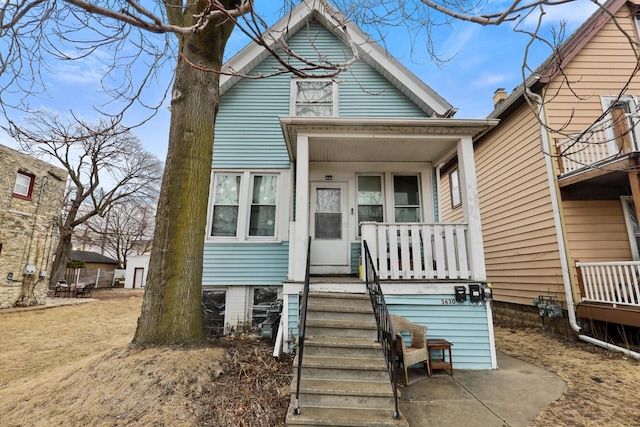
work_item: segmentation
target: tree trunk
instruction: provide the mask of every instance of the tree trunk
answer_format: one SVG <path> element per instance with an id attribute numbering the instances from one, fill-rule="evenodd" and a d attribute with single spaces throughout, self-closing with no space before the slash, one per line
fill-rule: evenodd
<path id="1" fill-rule="evenodd" d="M 63 227 L 60 231 L 60 238 L 54 254 L 54 258 L 52 266 L 52 271 L 49 280 L 49 285 L 54 285 L 59 280 L 64 278 L 64 276 L 72 247 L 72 238 L 73 230 Z"/>
<path id="2" fill-rule="evenodd" d="M 214 129 L 219 100 L 219 74 L 203 71 L 190 65 L 181 57 L 178 61 L 172 95 L 169 144 L 156 220 L 155 231 L 141 315 L 132 344 L 138 347 L 170 345 L 198 345 L 205 342 L 204 330 L 202 322 L 202 263 L 209 189 L 212 163 Z M 206 69 L 220 70 L 224 49 L 232 28 L 231 23 L 221 24 L 211 21 L 204 32 L 195 34 L 180 43 L 180 52 L 193 64 Z"/>

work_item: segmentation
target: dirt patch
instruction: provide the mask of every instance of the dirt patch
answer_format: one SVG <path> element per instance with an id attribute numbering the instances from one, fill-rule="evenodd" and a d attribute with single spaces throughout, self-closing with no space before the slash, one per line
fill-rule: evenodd
<path id="1" fill-rule="evenodd" d="M 269 342 L 250 336 L 216 340 L 209 348 L 129 350 L 127 346 L 133 335 L 142 299 L 142 292 L 137 290 L 96 290 L 93 296 L 100 300 L 82 305 L 0 313 L 0 408 L 3 426 L 56 426 L 81 425 L 104 426 L 284 426 L 292 371 L 290 359 L 275 361 L 271 355 L 272 346 Z M 564 338 L 536 328 L 517 328 L 499 325 L 495 329 L 497 350 L 555 373 L 567 383 L 567 392 L 538 416 L 532 426 L 564 425 L 569 426 L 623 426 L 640 425 L 640 409 L 636 399 L 640 386 L 640 364 L 621 355 L 571 338 Z"/>
<path id="2" fill-rule="evenodd" d="M 567 385 L 567 392 L 557 401 L 544 410 L 533 422 L 533 426 L 569 425 L 574 426 L 640 426 L 640 407 L 638 403 L 637 392 L 640 388 L 640 363 L 617 352 L 610 351 L 573 338 L 568 338 L 544 331 L 540 328 L 523 328 L 517 329 L 495 326 L 496 348 L 507 354 L 552 372 L 565 381 Z"/>

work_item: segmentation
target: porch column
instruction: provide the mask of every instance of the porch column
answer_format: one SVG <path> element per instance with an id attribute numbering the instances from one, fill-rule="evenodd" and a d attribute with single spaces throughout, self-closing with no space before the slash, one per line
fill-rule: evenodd
<path id="1" fill-rule="evenodd" d="M 484 259 L 478 190 L 474 159 L 474 153 L 472 139 L 469 137 L 462 137 L 458 143 L 457 148 L 458 166 L 460 174 L 460 185 L 464 220 L 468 225 L 468 232 L 466 241 L 469 258 L 469 265 L 471 272 L 471 279 L 481 281 L 486 280 L 486 271 Z"/>
<path id="2" fill-rule="evenodd" d="M 298 281 L 304 281 L 305 277 L 307 251 L 309 232 L 309 143 L 308 136 L 299 134 L 297 138 L 296 163 L 296 184 L 295 241 L 294 265 L 293 280 Z"/>

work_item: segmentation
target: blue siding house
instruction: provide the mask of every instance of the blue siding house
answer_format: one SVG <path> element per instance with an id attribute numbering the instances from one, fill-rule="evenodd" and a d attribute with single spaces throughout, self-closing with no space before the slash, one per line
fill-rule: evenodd
<path id="1" fill-rule="evenodd" d="M 429 337 L 444 338 L 452 342 L 456 369 L 490 369 L 496 367 L 490 301 L 455 301 L 454 286 L 486 285 L 472 139 L 495 125 L 495 121 L 454 119 L 455 109 L 350 22 L 340 24 L 312 2 L 303 1 L 271 28 L 272 34 L 281 34 L 296 53 L 307 58 L 322 56 L 338 63 L 353 56 L 347 39 L 356 45 L 359 59 L 336 77 L 299 78 L 288 73 L 266 78 L 244 78 L 239 75 L 268 75 L 281 66 L 263 47 L 251 43 L 224 66 L 238 74 L 221 77 L 221 101 L 216 126 L 203 275 L 203 292 L 224 305 L 220 317 L 227 330 L 264 319 L 265 305 L 276 298 L 284 300 L 281 335 L 285 352 L 298 332 L 299 299 L 305 277 L 308 240 L 311 236 L 310 267 L 313 291 L 365 293 L 364 283 L 359 278 L 363 240 L 367 242 L 376 264 L 390 312 L 429 327 Z M 462 223 L 437 223 L 441 166 L 455 154 L 459 160 L 459 194 L 464 212 Z"/>

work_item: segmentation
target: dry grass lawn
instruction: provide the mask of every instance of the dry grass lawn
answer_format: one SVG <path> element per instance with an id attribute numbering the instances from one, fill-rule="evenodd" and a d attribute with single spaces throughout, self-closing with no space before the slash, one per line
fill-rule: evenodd
<path id="1" fill-rule="evenodd" d="M 210 348 L 130 350 L 127 346 L 133 335 L 141 303 L 141 292 L 127 290 L 96 291 L 97 302 L 42 310 L 0 311 L 0 426 L 231 426 L 264 427 L 283 426 L 287 407 L 291 368 L 290 360 L 272 361 L 269 345 L 251 337 L 217 341 Z M 640 389 L 640 368 L 638 362 L 584 343 L 552 336 L 539 329 L 512 329 L 508 327 L 495 327 L 497 348 L 512 356 L 554 372 L 568 384 L 568 390 L 560 399 L 542 412 L 534 422 L 533 426 L 640 426 L 640 407 L 637 396 Z"/>
<path id="2" fill-rule="evenodd" d="M 134 333 L 142 299 L 140 291 L 112 290 L 94 293 L 100 301 L 78 305 L 39 310 L 0 312 L 0 406 L 0 426 L 245 426 L 284 426 L 291 373 L 290 359 L 275 362 L 271 356 L 271 345 L 255 338 L 239 337 L 233 342 L 221 341 L 208 348 L 130 350 L 128 346 Z"/>

